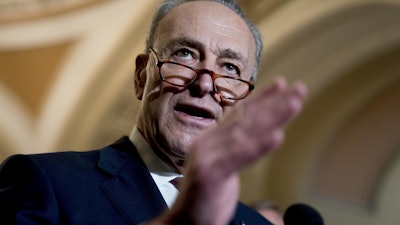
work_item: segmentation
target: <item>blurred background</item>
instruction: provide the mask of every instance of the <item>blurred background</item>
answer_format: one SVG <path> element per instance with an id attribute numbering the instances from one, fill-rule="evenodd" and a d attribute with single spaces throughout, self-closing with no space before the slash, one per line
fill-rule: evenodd
<path id="1" fill-rule="evenodd" d="M 400 225 L 400 194 L 400 73 L 400 0 L 240 0 L 247 14 L 258 26 L 263 34 L 265 47 L 257 86 L 264 86 L 278 75 L 284 75 L 292 82 L 302 79 L 309 87 L 309 93 L 303 114 L 287 128 L 287 142 L 277 151 L 242 172 L 241 200 L 247 203 L 262 200 L 269 200 L 276 203 L 283 209 L 296 202 L 302 202 L 312 205 L 320 211 L 328 224 L 370 225 L 375 224 Z M 122 136 L 129 134 L 134 123 L 139 102 L 135 98 L 133 90 L 134 57 L 144 51 L 144 40 L 150 19 L 158 0 L 0 0 L 0 161 L 15 153 L 33 153 L 72 150 L 82 151 L 107 145 Z"/>

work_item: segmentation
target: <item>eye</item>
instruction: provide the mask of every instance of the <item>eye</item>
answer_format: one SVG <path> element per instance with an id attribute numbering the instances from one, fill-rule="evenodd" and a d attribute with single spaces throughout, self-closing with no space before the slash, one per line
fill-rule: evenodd
<path id="1" fill-rule="evenodd" d="M 193 58 L 194 54 L 193 52 L 186 48 L 181 48 L 183 49 L 180 49 L 176 51 L 175 50 L 174 57 L 189 59 L 187 58 Z"/>
<path id="2" fill-rule="evenodd" d="M 236 65 L 229 63 L 225 63 L 223 67 L 227 74 L 230 75 L 240 75 L 240 71 L 238 67 Z"/>

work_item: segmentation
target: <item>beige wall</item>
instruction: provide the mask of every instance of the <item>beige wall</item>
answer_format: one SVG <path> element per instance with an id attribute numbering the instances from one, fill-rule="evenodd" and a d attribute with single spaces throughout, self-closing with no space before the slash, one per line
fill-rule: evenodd
<path id="1" fill-rule="evenodd" d="M 303 112 L 299 118 L 287 128 L 287 142 L 279 151 L 262 159 L 256 164 L 242 173 L 242 200 L 249 203 L 261 199 L 271 199 L 284 208 L 297 201 L 309 203 L 320 210 L 329 224 L 350 224 L 354 225 L 383 224 L 399 224 L 400 216 L 397 212 L 400 207 L 400 199 L 396 193 L 400 188 L 400 115 L 400 0 L 304 0 L 282 1 L 266 1 L 242 1 L 249 15 L 259 26 L 264 36 L 265 48 L 257 87 L 265 85 L 277 75 L 285 75 L 290 81 L 303 80 L 309 87 L 309 95 Z M 0 159 L 15 153 L 49 152 L 70 149 L 81 150 L 99 147 L 130 131 L 139 102 L 134 98 L 131 77 L 134 66 L 134 57 L 143 50 L 143 42 L 148 22 L 157 1 L 105 1 L 88 0 L 76 5 L 55 4 L 51 7 L 35 7 L 21 3 L 16 7 L 0 5 L 0 127 Z"/>

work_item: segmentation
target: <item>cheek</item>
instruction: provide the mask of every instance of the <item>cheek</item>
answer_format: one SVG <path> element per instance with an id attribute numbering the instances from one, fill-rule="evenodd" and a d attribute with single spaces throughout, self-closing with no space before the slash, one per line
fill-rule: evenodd
<path id="1" fill-rule="evenodd" d="M 142 103 L 144 108 L 148 110 L 158 106 L 156 105 L 160 103 L 160 99 L 162 96 L 161 84 L 162 80 L 158 79 L 157 73 L 151 73 L 152 71 L 150 68 L 147 72 L 148 75 L 146 79 L 146 83 L 144 87 Z"/>
<path id="2" fill-rule="evenodd" d="M 231 111 L 235 108 L 234 106 L 239 102 L 237 101 L 231 101 L 225 102 L 223 101 L 221 105 L 222 107 L 222 118 L 224 117 Z"/>
<path id="3" fill-rule="evenodd" d="M 150 133 L 154 133 L 157 120 L 160 120 L 160 116 L 163 105 L 162 95 L 159 81 L 153 78 L 157 74 L 152 74 L 146 78 L 146 84 L 144 88 L 143 96 L 141 104 L 142 110 L 142 117 L 146 125 L 147 129 L 149 129 Z"/>
<path id="4" fill-rule="evenodd" d="M 145 97 L 146 98 L 143 106 L 144 108 L 144 115 L 147 119 L 148 126 L 152 128 L 154 136 L 159 136 L 159 133 L 166 129 L 174 129 L 171 126 L 172 119 L 173 107 L 173 97 L 174 95 L 170 92 L 165 92 L 164 87 L 160 87 L 164 85 L 157 85 L 159 86 L 148 87 Z"/>

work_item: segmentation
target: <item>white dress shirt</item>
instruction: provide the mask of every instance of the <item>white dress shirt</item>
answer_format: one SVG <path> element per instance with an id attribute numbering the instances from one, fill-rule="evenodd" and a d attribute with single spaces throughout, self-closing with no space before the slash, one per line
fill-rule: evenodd
<path id="1" fill-rule="evenodd" d="M 142 135 L 135 126 L 129 137 L 131 141 L 135 146 L 140 156 L 149 170 L 151 175 L 169 208 L 172 206 L 179 192 L 175 187 L 170 181 L 177 177 L 183 176 L 175 172 L 170 168 L 160 159 L 158 157 L 151 148 Z"/>

